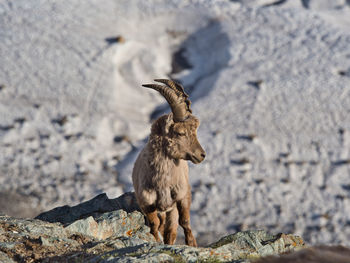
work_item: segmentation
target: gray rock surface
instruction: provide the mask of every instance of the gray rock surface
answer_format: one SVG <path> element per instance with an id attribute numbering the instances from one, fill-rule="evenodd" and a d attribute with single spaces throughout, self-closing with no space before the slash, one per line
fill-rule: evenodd
<path id="1" fill-rule="evenodd" d="M 13 263 L 16 261 L 14 261 L 5 254 L 4 252 L 0 251 L 0 262 L 5 263 Z"/>
<path id="2" fill-rule="evenodd" d="M 143 239 L 147 241 L 155 241 L 153 237 L 149 232 L 149 228 L 145 224 L 144 216 L 139 212 L 135 211 L 129 214 L 123 210 L 119 210 L 112 212 L 107 212 L 98 217 L 97 217 L 96 221 L 92 216 L 84 219 L 78 220 L 71 224 L 66 227 L 69 231 L 76 232 L 86 235 L 91 236 L 100 240 L 103 240 L 112 236 L 135 236 L 139 238 Z"/>
<path id="3" fill-rule="evenodd" d="M 90 261 L 94 263 L 99 262 L 121 262 L 129 262 L 133 260 L 137 262 L 144 260 L 148 262 L 159 262 L 170 256 L 170 262 L 229 262 L 250 262 L 250 260 L 259 258 L 265 256 L 289 252 L 299 248 L 304 247 L 304 242 L 300 237 L 282 234 L 276 235 L 272 235 L 260 230 L 240 232 L 227 236 L 215 243 L 205 248 L 201 247 L 196 248 L 182 245 L 172 245 L 174 246 L 152 243 L 145 243 L 140 245 L 127 247 L 114 250 L 103 255 L 100 255 Z"/>
<path id="4" fill-rule="evenodd" d="M 156 243 L 145 222 L 143 214 L 139 212 L 133 193 L 126 193 L 118 198 L 110 199 L 105 195 L 99 195 L 91 200 L 73 207 L 66 206 L 57 208 L 39 215 L 36 219 L 19 219 L 8 216 L 0 216 L 0 262 L 89 262 L 93 263 L 102 262 L 246 262 L 264 256 L 283 253 L 304 247 L 304 241 L 298 236 L 281 234 L 272 235 L 260 230 L 239 232 L 225 237 L 207 247 L 200 247 L 196 248 L 183 245 L 167 245 Z"/>
<path id="5" fill-rule="evenodd" d="M 276 256 L 277 255 L 262 258 L 254 263 L 295 263 L 299 262 L 306 263 L 350 263 L 350 248 L 338 245 L 336 246 L 330 246 L 320 245 L 322 246 L 317 246 L 305 249 L 292 253 Z"/>

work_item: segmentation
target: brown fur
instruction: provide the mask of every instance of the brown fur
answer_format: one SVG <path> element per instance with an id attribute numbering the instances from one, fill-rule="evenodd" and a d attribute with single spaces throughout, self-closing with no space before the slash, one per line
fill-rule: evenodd
<path id="1" fill-rule="evenodd" d="M 165 244 L 174 244 L 177 233 L 177 228 L 179 223 L 184 228 L 186 244 L 196 246 L 196 241 L 192 233 L 190 225 L 191 188 L 189 183 L 188 174 L 188 165 L 186 160 L 190 160 L 194 163 L 200 163 L 205 157 L 205 153 L 198 141 L 197 136 L 197 129 L 199 125 L 199 120 L 191 114 L 184 122 L 174 122 L 172 113 L 159 118 L 152 126 L 149 141 L 139 155 L 135 163 L 132 176 L 136 197 L 140 207 L 148 219 L 151 228 L 151 232 L 157 241 L 160 241 L 158 230 L 162 234 Z"/>

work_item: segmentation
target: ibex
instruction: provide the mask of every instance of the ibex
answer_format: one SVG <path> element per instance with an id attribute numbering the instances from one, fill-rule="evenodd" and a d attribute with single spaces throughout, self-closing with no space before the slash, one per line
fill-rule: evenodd
<path id="1" fill-rule="evenodd" d="M 171 108 L 172 112 L 159 118 L 153 123 L 150 136 L 146 145 L 140 153 L 136 161 L 133 169 L 132 178 L 136 196 L 139 205 L 149 222 L 151 234 L 155 237 L 156 241 L 160 242 L 159 231 L 165 244 L 174 244 L 176 239 L 177 234 L 178 222 L 184 230 L 186 244 L 192 246 L 197 246 L 196 240 L 192 233 L 190 222 L 191 188 L 188 176 L 188 168 L 187 159 L 197 164 L 203 161 L 206 155 L 197 138 L 197 129 L 199 125 L 199 120 L 193 115 L 190 107 L 191 103 L 182 86 L 175 81 L 164 79 L 156 79 L 156 81 L 166 85 L 152 84 L 141 85 L 155 90 L 164 96 Z"/>

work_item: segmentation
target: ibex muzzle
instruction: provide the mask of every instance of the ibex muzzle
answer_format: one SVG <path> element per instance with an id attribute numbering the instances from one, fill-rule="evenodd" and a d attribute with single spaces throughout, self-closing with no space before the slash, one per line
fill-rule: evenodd
<path id="1" fill-rule="evenodd" d="M 189 154 L 189 159 L 187 159 L 191 161 L 195 164 L 198 164 L 202 162 L 205 158 L 206 154 L 202 147 L 201 146 L 197 139 L 196 138 L 196 142 L 194 144 L 193 151 L 192 149 L 192 154 Z"/>

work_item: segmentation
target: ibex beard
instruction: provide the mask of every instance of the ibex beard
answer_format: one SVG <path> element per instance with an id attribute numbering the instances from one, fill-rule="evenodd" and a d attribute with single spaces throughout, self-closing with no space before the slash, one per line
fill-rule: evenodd
<path id="1" fill-rule="evenodd" d="M 156 90 L 164 96 L 171 108 L 172 112 L 159 118 L 153 123 L 150 136 L 146 145 L 140 153 L 135 163 L 132 175 L 133 183 L 137 200 L 139 205 L 149 222 L 151 234 L 155 237 L 156 241 L 160 242 L 159 231 L 162 236 L 165 244 L 174 244 L 176 239 L 178 225 L 179 223 L 184 230 L 186 244 L 192 246 L 197 246 L 196 240 L 192 233 L 190 222 L 191 188 L 188 176 L 188 166 L 187 159 L 197 164 L 203 161 L 206 155 L 197 138 L 197 131 L 199 124 L 199 120 L 193 115 L 190 107 L 191 103 L 182 86 L 178 83 L 174 81 L 165 79 L 154 80 L 166 85 L 152 84 L 147 84 L 142 86 Z"/>

